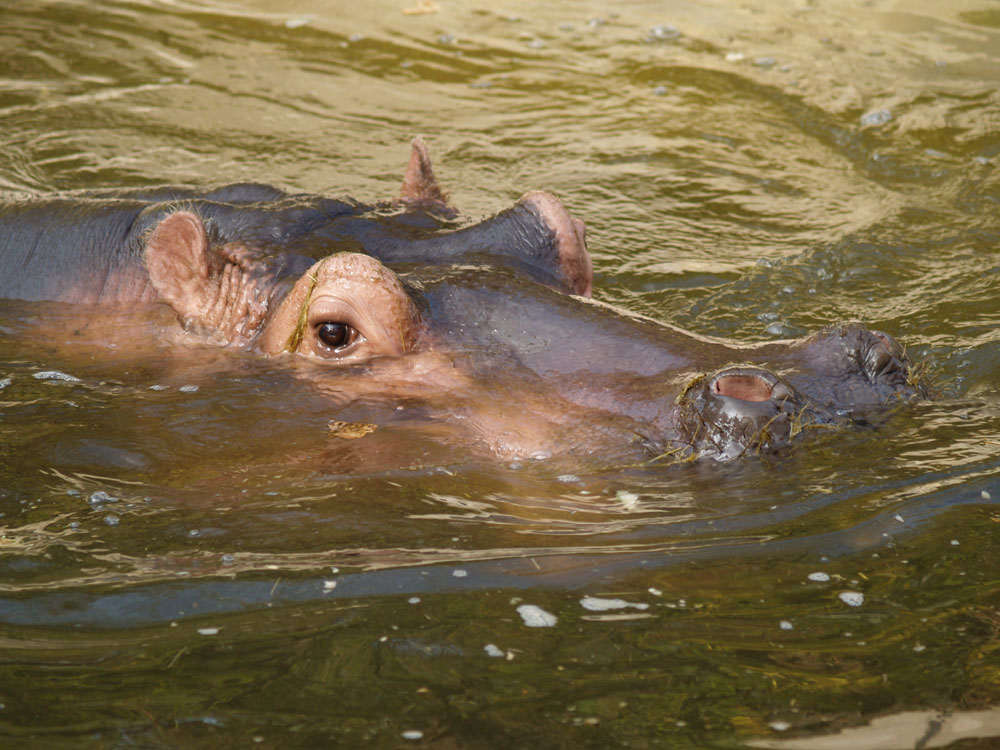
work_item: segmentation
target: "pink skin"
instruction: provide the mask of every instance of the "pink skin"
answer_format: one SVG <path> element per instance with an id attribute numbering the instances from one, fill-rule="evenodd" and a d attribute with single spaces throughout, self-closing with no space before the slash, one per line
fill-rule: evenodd
<path id="1" fill-rule="evenodd" d="M 455 418 L 471 432 L 459 440 L 500 458 L 524 458 L 540 452 L 553 453 L 567 448 L 565 424 L 579 410 L 552 393 L 518 394 L 509 407 L 498 406 L 495 395 L 456 366 L 445 342 L 436 342 L 395 274 L 373 257 L 351 253 L 334 255 L 315 263 L 284 296 L 249 252 L 234 247 L 211 248 L 201 218 L 181 210 L 161 221 L 149 239 L 145 261 L 153 288 L 177 313 L 187 329 L 206 334 L 213 344 L 258 349 L 267 356 L 295 356 L 321 364 L 321 368 L 296 369 L 330 397 L 331 405 L 342 406 L 361 399 L 389 402 L 418 399 L 444 418 Z M 572 232 L 559 248 L 578 279 L 586 281 L 579 292 L 590 292 L 590 262 L 583 243 L 583 229 L 551 195 L 536 193 L 525 197 L 560 222 L 555 232 Z M 331 346 L 319 334 L 327 323 L 343 327 L 343 344 Z M 331 379 L 330 365 L 339 369 Z"/>

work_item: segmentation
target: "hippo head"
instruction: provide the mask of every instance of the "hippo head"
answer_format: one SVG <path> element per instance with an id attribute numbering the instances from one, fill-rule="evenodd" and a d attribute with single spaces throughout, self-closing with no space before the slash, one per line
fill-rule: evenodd
<path id="1" fill-rule="evenodd" d="M 327 396 L 334 412 L 358 404 L 389 406 L 419 402 L 430 419 L 453 426 L 460 441 L 500 457 L 548 456 L 557 453 L 595 455 L 600 459 L 687 460 L 704 456 L 724 460 L 781 447 L 805 430 L 861 423 L 874 410 L 921 394 L 902 349 L 891 337 L 855 323 L 831 327 L 805 339 L 747 347 L 706 338 L 590 300 L 592 273 L 583 227 L 553 195 L 531 192 L 510 209 L 481 223 L 458 230 L 412 219 L 413 206 L 439 208 L 442 204 L 425 155 L 416 158 L 404 182 L 405 214 L 388 233 L 353 223 L 351 252 L 326 252 L 324 243 L 336 232 L 315 222 L 304 236 L 320 248 L 319 258 L 264 254 L 244 240 L 214 241 L 198 213 L 179 209 L 162 219 L 150 233 L 145 252 L 150 282 L 190 329 L 207 333 L 212 340 L 298 361 L 297 370 Z"/>

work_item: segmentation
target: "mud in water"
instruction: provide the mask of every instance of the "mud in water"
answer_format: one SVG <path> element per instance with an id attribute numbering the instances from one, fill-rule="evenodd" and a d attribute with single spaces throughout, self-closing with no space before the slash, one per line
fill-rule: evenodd
<path id="1" fill-rule="evenodd" d="M 856 429 L 810 435 L 792 449 L 739 461 L 667 467 L 582 452 L 488 461 L 420 409 L 333 404 L 283 363 L 180 342 L 152 325 L 113 347 L 100 332 L 133 325 L 51 306 L 0 301 L 0 745 L 20 748 L 607 747 L 805 747 L 837 732 L 845 748 L 992 747 L 1000 739 L 1000 183 L 1000 13 L 990 1 L 592 3 L 318 2 L 16 2 L 0 9 L 0 186 L 8 195 L 94 188 L 245 181 L 373 201 L 397 195 L 411 136 L 424 135 L 452 202 L 468 220 L 504 208 L 529 189 L 552 190 L 587 224 L 596 299 L 703 334 L 750 342 L 795 337 L 854 318 L 896 336 L 933 381 L 937 399 L 903 407 Z M 493 394 L 512 419 L 523 392 Z"/>

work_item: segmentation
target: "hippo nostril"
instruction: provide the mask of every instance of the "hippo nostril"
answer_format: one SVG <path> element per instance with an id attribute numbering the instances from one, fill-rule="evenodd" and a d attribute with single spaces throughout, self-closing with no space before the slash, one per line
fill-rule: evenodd
<path id="1" fill-rule="evenodd" d="M 713 393 L 745 401 L 762 402 L 771 399 L 776 386 L 759 375 L 741 373 L 718 376 L 712 386 Z"/>

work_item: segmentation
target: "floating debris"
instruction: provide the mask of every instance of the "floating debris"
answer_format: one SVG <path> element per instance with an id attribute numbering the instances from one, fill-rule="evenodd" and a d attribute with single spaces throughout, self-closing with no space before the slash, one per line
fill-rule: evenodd
<path id="1" fill-rule="evenodd" d="M 33 378 L 40 380 L 54 380 L 68 382 L 80 382 L 80 378 L 74 376 L 57 370 L 49 370 L 47 371 L 40 371 L 33 374 Z"/>
<path id="2" fill-rule="evenodd" d="M 581 606 L 588 610 L 597 612 L 628 608 L 630 607 L 641 610 L 648 609 L 649 605 L 645 603 L 633 603 L 620 599 L 607 599 L 587 596 L 580 600 Z"/>
<path id="3" fill-rule="evenodd" d="M 616 499 L 622 503 L 626 510 L 633 510 L 638 504 L 639 495 L 635 493 L 625 490 L 618 490 L 616 494 Z"/>
<path id="4" fill-rule="evenodd" d="M 337 420 L 332 420 L 328 423 L 328 427 L 331 434 L 339 438 L 346 439 L 359 439 L 373 432 L 377 429 L 377 425 L 373 424 L 356 422 L 349 422 Z"/>
<path id="5" fill-rule="evenodd" d="M 529 627 L 552 627 L 557 623 L 558 618 L 535 605 L 529 604 L 521 604 L 516 610 L 523 620 L 525 625 Z"/>
<path id="6" fill-rule="evenodd" d="M 838 598 L 847 605 L 854 607 L 860 607 L 864 602 L 864 597 L 863 593 L 855 591 L 843 591 L 838 594 Z"/>

